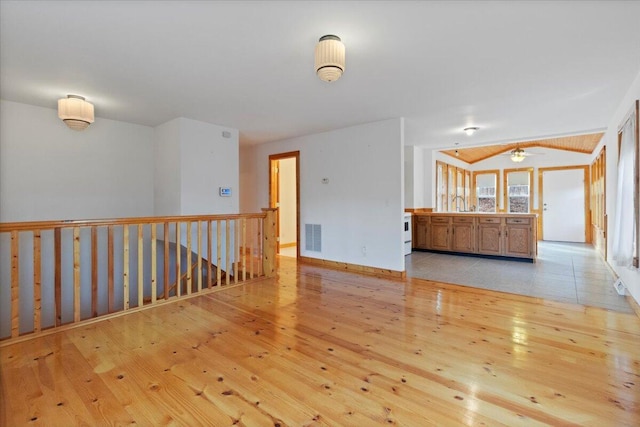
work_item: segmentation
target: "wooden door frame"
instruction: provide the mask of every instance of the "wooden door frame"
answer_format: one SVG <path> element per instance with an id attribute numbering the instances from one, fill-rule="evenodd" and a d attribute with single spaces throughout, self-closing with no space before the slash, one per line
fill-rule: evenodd
<path id="1" fill-rule="evenodd" d="M 299 258 L 300 254 L 300 151 L 292 151 L 269 155 L 269 205 L 271 208 L 275 208 L 277 193 L 274 189 L 279 182 L 279 177 L 274 173 L 273 162 L 279 161 L 284 159 L 295 158 L 296 164 L 296 239 L 296 258 Z M 278 254 L 280 252 L 279 231 L 279 210 L 276 210 L 276 217 L 277 237 L 276 248 Z"/>
<path id="2" fill-rule="evenodd" d="M 584 174 L 584 180 L 583 184 L 584 188 L 584 229 L 585 243 L 592 243 L 591 229 L 589 218 L 590 186 L 590 178 L 589 165 L 577 165 L 573 166 L 547 167 L 542 168 L 538 168 L 538 207 L 540 211 L 538 225 L 538 240 L 544 240 L 543 229 L 543 180 L 543 172 L 565 170 L 582 169 Z"/>

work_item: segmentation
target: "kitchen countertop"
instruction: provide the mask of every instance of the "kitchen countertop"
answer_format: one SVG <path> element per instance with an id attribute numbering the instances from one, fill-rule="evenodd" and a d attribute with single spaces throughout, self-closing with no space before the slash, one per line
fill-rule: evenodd
<path id="1" fill-rule="evenodd" d="M 507 217 L 511 217 L 515 216 L 524 217 L 538 217 L 538 213 L 505 213 L 483 212 L 419 212 L 412 214 L 418 216 L 453 216 L 464 215 L 462 216 L 471 215 L 484 216 Z"/>

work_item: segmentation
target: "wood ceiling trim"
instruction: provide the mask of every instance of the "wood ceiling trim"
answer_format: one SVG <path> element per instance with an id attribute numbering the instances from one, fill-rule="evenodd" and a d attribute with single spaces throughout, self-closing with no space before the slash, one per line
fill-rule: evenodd
<path id="1" fill-rule="evenodd" d="M 604 134 L 604 132 L 597 133 L 556 138 L 551 138 L 538 140 L 518 142 L 497 145 L 443 150 L 441 152 L 462 161 L 471 164 L 511 151 L 517 148 L 530 148 L 537 147 L 567 151 L 586 154 L 592 154 Z"/>

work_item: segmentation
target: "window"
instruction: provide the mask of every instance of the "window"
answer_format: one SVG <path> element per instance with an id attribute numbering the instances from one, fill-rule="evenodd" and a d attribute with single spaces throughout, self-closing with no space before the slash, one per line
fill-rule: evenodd
<path id="1" fill-rule="evenodd" d="M 447 210 L 447 164 L 437 161 L 436 164 L 436 193 L 437 191 L 436 200 L 436 212 L 443 212 Z"/>
<path id="2" fill-rule="evenodd" d="M 533 192 L 531 187 L 533 172 L 531 167 L 526 169 L 504 169 L 505 185 L 505 194 L 504 199 L 506 206 L 507 213 L 529 213 L 531 210 Z"/>
<path id="3" fill-rule="evenodd" d="M 464 171 L 464 195 L 465 205 L 467 209 L 467 210 L 471 210 L 471 191 L 470 193 L 471 185 L 471 173 L 468 171 Z"/>
<path id="4" fill-rule="evenodd" d="M 476 194 L 477 212 L 497 212 L 497 206 L 498 198 L 497 200 L 498 188 L 498 175 L 499 171 L 479 171 L 474 174 L 474 179 Z"/>
<path id="5" fill-rule="evenodd" d="M 603 147 L 591 166 L 591 197 L 592 225 L 596 227 L 600 230 L 604 230 L 605 226 L 606 187 L 606 175 L 605 171 L 606 165 L 606 147 Z"/>
<path id="6" fill-rule="evenodd" d="M 465 169 L 456 167 L 440 161 L 436 161 L 436 201 L 435 212 L 445 212 L 461 210 L 469 210 L 470 194 L 469 190 L 471 175 L 469 171 Z"/>

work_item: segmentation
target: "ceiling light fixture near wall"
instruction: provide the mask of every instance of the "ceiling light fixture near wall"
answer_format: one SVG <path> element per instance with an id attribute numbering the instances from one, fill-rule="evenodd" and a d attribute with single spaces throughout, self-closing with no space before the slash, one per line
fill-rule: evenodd
<path id="1" fill-rule="evenodd" d="M 332 35 L 325 35 L 320 38 L 315 50 L 315 69 L 317 74 L 320 79 L 327 82 L 331 82 L 335 81 L 341 77 L 345 69 L 345 47 L 338 36 Z"/>
<path id="2" fill-rule="evenodd" d="M 90 124 L 94 122 L 94 106 L 90 103 L 86 101 L 84 97 L 73 95 L 67 95 L 67 98 L 59 99 L 58 102 L 58 117 L 63 120 L 68 127 L 77 131 L 81 131 L 87 128 Z"/>
<path id="3" fill-rule="evenodd" d="M 464 132 L 468 135 L 470 136 L 474 134 L 478 129 L 479 131 L 479 127 L 466 127 L 465 129 L 464 127 Z"/>
<path id="4" fill-rule="evenodd" d="M 517 148 L 511 151 L 511 160 L 514 162 L 518 163 L 522 162 L 525 158 L 525 153 L 523 149 Z"/>

